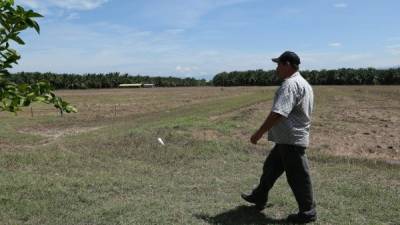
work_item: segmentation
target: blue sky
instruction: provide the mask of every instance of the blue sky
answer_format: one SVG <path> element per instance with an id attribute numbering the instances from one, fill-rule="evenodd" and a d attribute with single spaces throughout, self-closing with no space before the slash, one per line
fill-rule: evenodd
<path id="1" fill-rule="evenodd" d="M 65 73 L 97 73 L 116 72 L 157 76 L 170 76 L 204 78 L 210 79 L 217 73 L 224 71 L 262 69 L 267 70 L 276 68 L 269 58 L 279 56 L 285 49 L 297 52 L 302 60 L 301 69 L 327 69 L 347 67 L 355 68 L 366 67 L 386 68 L 400 65 L 400 16 L 399 12 L 400 0 L 352 0 L 345 1 L 323 0 L 297 0 L 279 1 L 257 0 L 22 0 L 15 0 L 18 3 L 41 13 L 46 17 L 39 20 L 41 31 L 40 35 L 28 30 L 22 35 L 27 45 L 15 47 L 23 57 L 13 71 L 32 71 Z"/>

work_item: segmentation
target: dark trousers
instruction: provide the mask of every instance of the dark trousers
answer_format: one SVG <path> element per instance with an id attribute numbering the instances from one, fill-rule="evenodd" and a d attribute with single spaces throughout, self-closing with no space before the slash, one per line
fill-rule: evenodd
<path id="1" fill-rule="evenodd" d="M 305 153 L 305 147 L 282 144 L 276 144 L 267 157 L 264 163 L 262 176 L 261 176 L 259 185 L 253 190 L 253 194 L 259 198 L 261 202 L 266 202 L 268 198 L 268 192 L 273 186 L 276 180 L 285 172 L 289 184 L 298 204 L 300 213 L 307 215 L 315 215 L 316 213 L 311 179 L 309 169 L 307 157 Z"/>

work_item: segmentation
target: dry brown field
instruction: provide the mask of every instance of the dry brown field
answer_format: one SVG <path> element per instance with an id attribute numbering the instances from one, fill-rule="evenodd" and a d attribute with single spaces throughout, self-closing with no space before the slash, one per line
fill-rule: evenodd
<path id="1" fill-rule="evenodd" d="M 16 116 L 4 113 L 0 114 L 1 123 L 9 123 L 8 127 L 15 135 L 26 134 L 37 136 L 38 141 L 29 145 L 44 144 L 66 135 L 87 132 L 136 118 L 153 113 L 162 112 L 202 104 L 215 100 L 219 100 L 247 94 L 256 94 L 261 96 L 260 100 L 227 113 L 210 116 L 211 123 L 215 120 L 242 114 L 241 119 L 249 122 L 249 130 L 239 129 L 235 132 L 235 138 L 248 139 L 251 134 L 258 126 L 262 118 L 253 115 L 267 115 L 272 103 L 272 98 L 275 87 L 196 87 L 194 88 L 165 88 L 137 89 L 63 90 L 56 92 L 78 108 L 79 113 L 60 116 L 55 109 L 45 105 L 35 105 L 31 108 L 26 108 Z M 400 160 L 400 86 L 314 86 L 315 106 L 313 118 L 310 149 L 326 154 L 384 160 L 395 163 Z M 7 137 L 0 140 L 1 147 L 10 147 L 20 144 L 15 141 L 7 141 Z M 219 135 L 209 131 L 205 132 L 209 139 Z M 194 131 L 195 137 L 199 132 Z"/>

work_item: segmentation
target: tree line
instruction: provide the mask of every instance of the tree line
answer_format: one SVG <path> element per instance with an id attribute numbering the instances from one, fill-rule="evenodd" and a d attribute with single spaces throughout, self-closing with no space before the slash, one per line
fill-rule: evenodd
<path id="1" fill-rule="evenodd" d="M 127 74 L 113 73 L 101 74 L 86 74 L 82 75 L 74 74 L 58 74 L 47 72 L 48 73 L 32 72 L 20 72 L 12 74 L 11 75 L 10 79 L 17 84 L 22 83 L 31 84 L 40 81 L 44 81 L 48 82 L 56 89 L 76 89 L 99 88 L 115 88 L 119 86 L 119 84 L 146 83 L 150 83 L 160 87 L 174 87 L 197 86 L 202 86 L 209 85 L 205 79 L 200 80 L 193 78 L 162 77 L 158 76 L 156 77 L 136 75 L 135 77 Z"/>
<path id="2" fill-rule="evenodd" d="M 303 77 L 313 85 L 389 85 L 400 84 L 400 67 L 398 68 L 381 69 L 367 68 L 357 69 L 345 68 L 330 70 L 308 70 L 300 71 Z M 277 85 L 280 82 L 276 75 L 274 70 L 267 71 L 261 70 L 258 70 L 223 72 L 215 75 L 212 81 L 213 85 L 218 86 L 250 86 L 254 85 L 261 86 Z"/>
<path id="3" fill-rule="evenodd" d="M 63 74 L 32 72 L 22 72 L 11 74 L 10 80 L 18 84 L 26 83 L 27 84 L 33 84 L 44 80 L 56 89 L 76 89 L 99 88 L 115 88 L 124 83 L 130 84 L 135 83 L 150 83 L 160 87 L 178 87 L 201 86 L 207 86 L 211 85 L 218 86 L 266 86 L 277 85 L 281 82 L 276 75 L 274 70 L 265 71 L 260 69 L 258 70 L 224 72 L 216 74 L 210 82 L 204 79 L 169 77 L 157 77 L 137 75 L 133 76 L 126 74 L 115 73 L 99 74 L 86 74 L 82 75 L 74 74 Z M 302 76 L 313 85 L 387 85 L 400 84 L 400 66 L 399 68 L 381 69 L 368 68 L 364 69 L 354 69 L 346 68 L 331 70 L 307 70 L 301 71 Z"/>

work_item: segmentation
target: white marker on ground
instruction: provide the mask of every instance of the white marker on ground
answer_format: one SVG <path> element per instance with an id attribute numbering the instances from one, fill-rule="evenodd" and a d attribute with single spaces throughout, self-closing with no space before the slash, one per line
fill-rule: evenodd
<path id="1" fill-rule="evenodd" d="M 161 145 L 165 145 L 162 139 L 160 138 L 157 139 L 158 141 Z"/>

